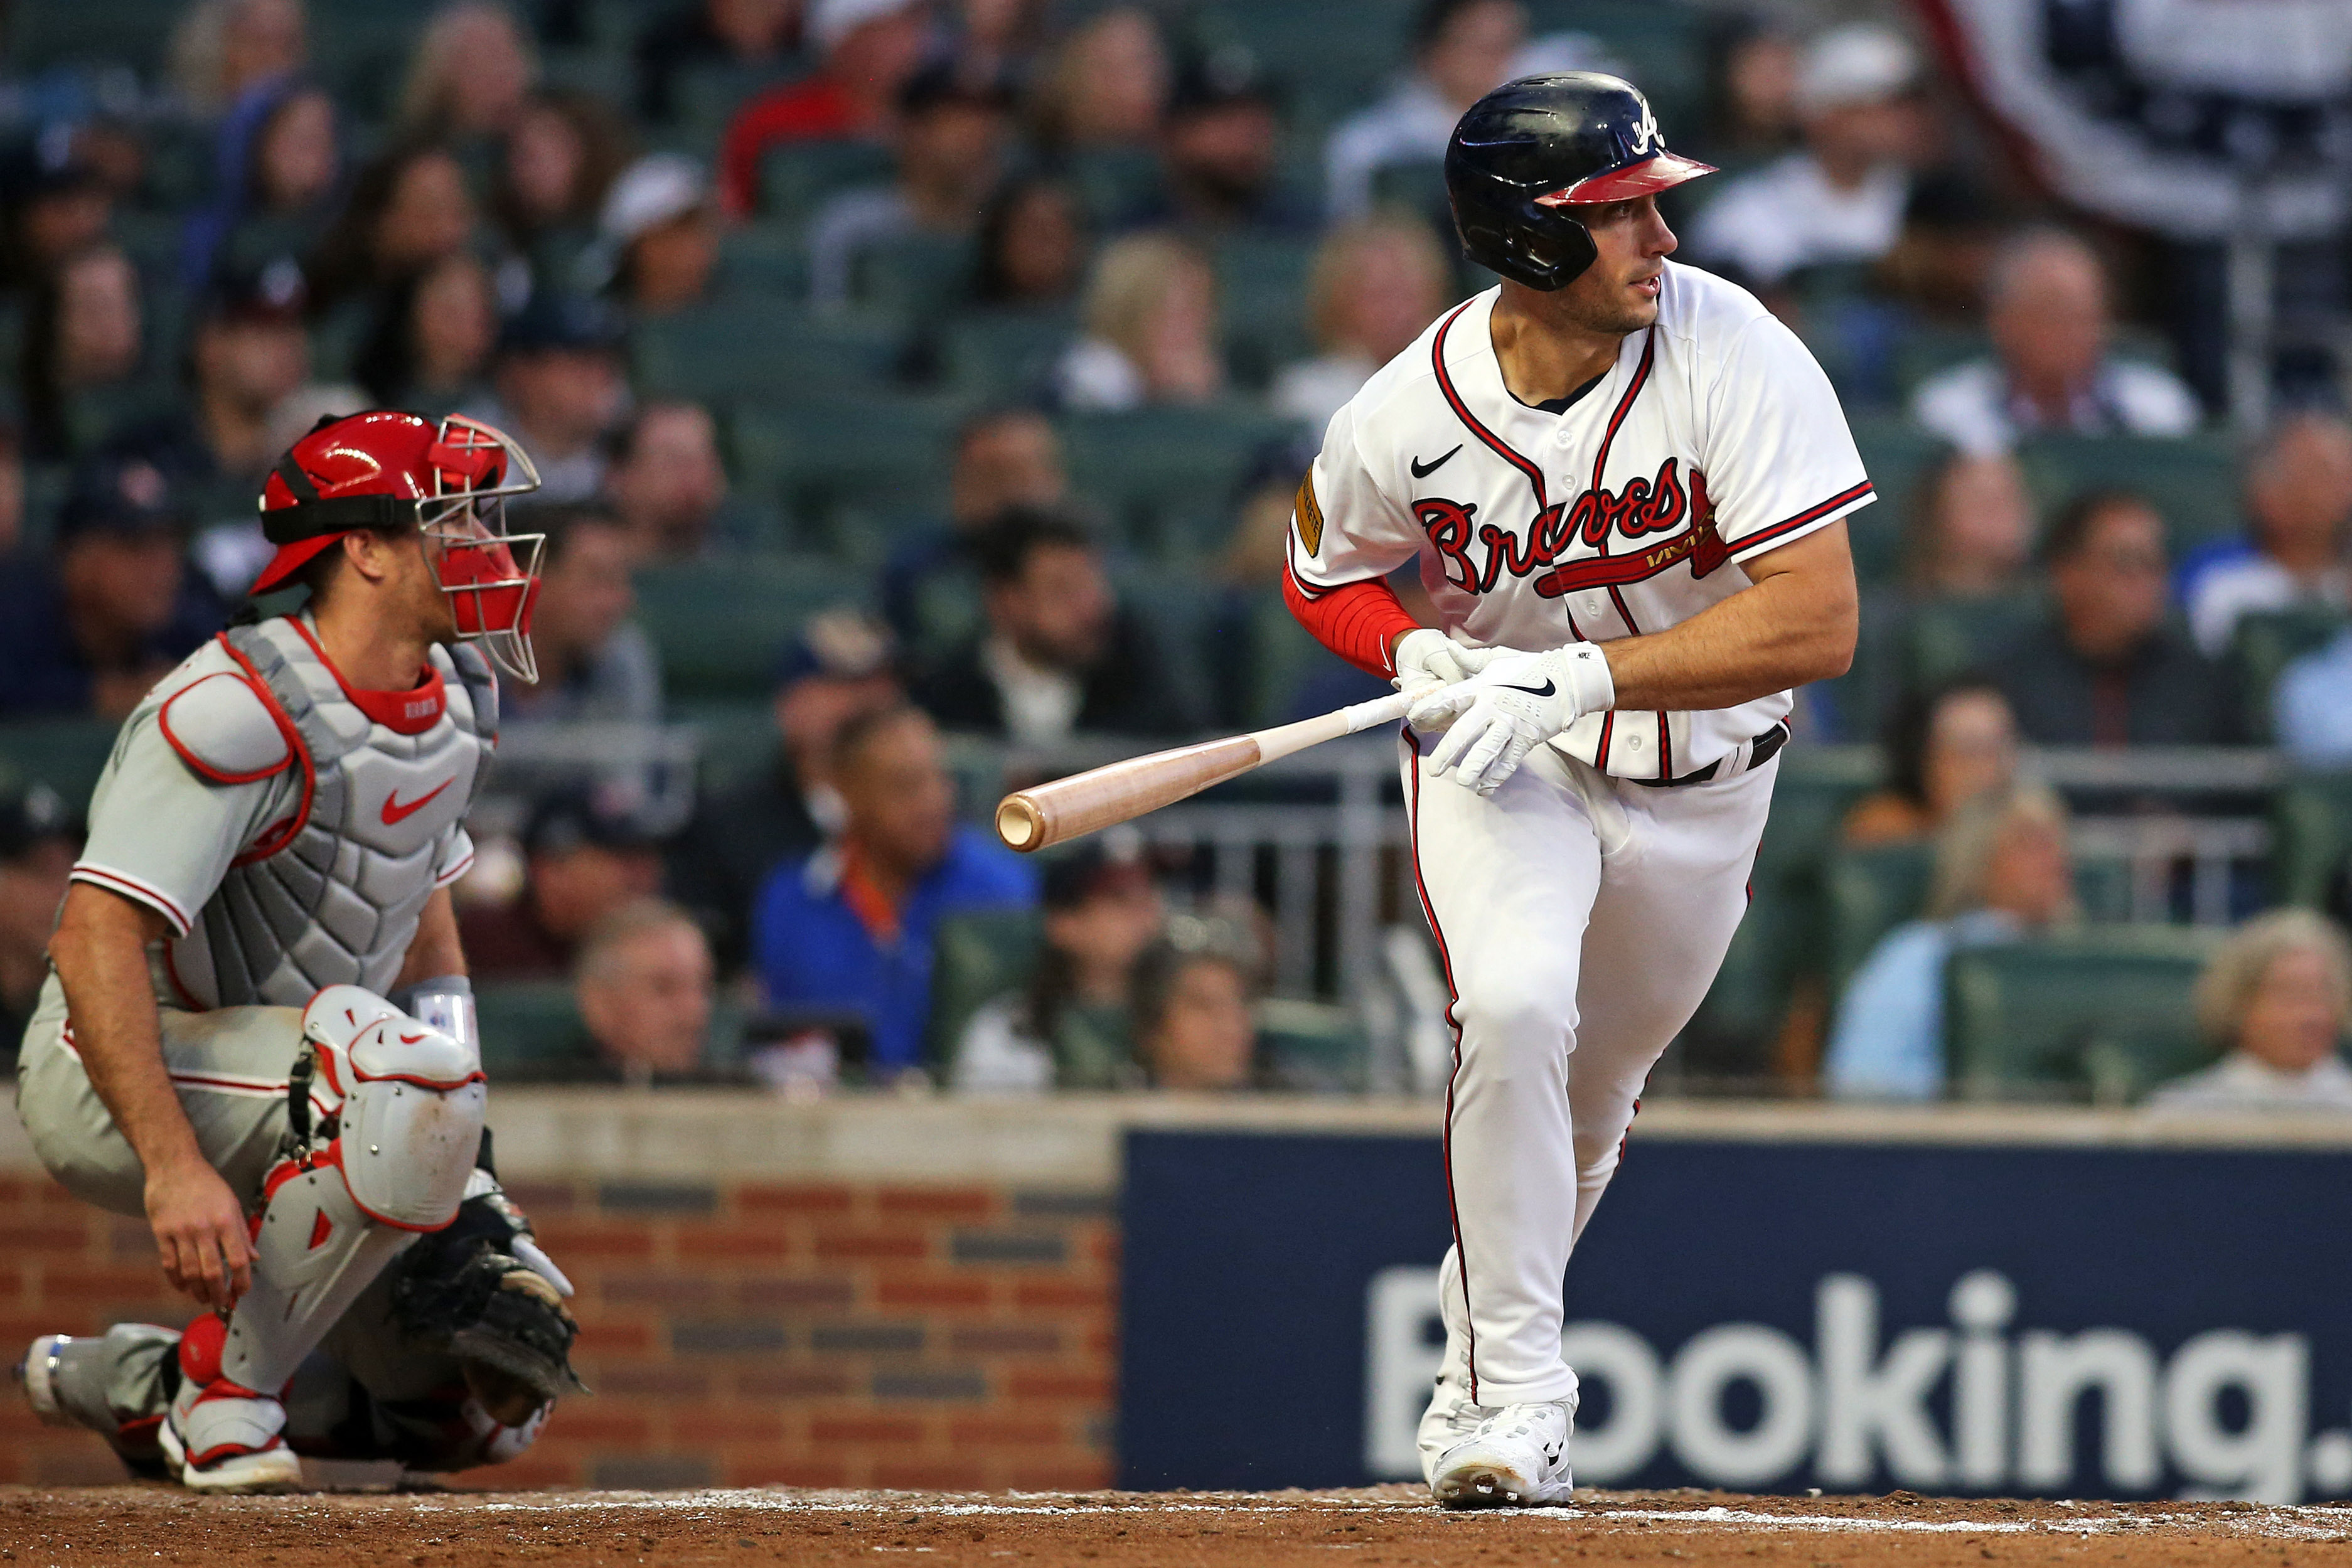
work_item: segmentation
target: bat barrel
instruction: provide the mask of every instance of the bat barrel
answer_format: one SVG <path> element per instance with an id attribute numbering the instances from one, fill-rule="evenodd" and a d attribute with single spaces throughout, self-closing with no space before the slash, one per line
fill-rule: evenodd
<path id="1" fill-rule="evenodd" d="M 1256 766 L 1261 756 L 1255 737 L 1240 737 L 1194 745 L 1118 762 L 1009 795 L 1001 801 L 994 824 L 1003 843 L 1021 852 L 1033 852 L 1131 819 L 1188 797 L 1211 785 Z"/>

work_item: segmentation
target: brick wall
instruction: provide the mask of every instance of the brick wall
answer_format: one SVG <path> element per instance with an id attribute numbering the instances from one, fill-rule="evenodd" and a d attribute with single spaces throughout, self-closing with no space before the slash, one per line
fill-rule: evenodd
<path id="1" fill-rule="evenodd" d="M 574 1358 L 595 1396 L 568 1400 L 523 1460 L 462 1478 L 468 1485 L 647 1487 L 785 1484 L 1046 1489 L 1108 1484 L 1118 1241 L 1105 1195 L 971 1186 L 711 1184 L 522 1180 L 512 1186 L 551 1254 L 575 1281 L 582 1333 Z M 190 1309 L 163 1289 L 144 1225 L 86 1208 L 43 1177 L 0 1178 L 0 1348 L 10 1360 L 39 1332 L 92 1333 L 124 1319 L 180 1323 Z M 0 1481 L 78 1482 L 119 1479 L 121 1470 L 98 1439 L 38 1426 L 12 1390 L 0 1389 Z"/>

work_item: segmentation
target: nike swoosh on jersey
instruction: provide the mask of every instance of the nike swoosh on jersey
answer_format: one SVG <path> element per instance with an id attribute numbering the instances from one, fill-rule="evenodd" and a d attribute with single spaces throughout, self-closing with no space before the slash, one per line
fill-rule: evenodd
<path id="1" fill-rule="evenodd" d="M 1436 459 L 1425 465 L 1418 459 L 1410 460 L 1409 466 L 1414 478 L 1423 478 L 1442 466 L 1462 449 L 1462 443 Z"/>
<path id="2" fill-rule="evenodd" d="M 1549 677 L 1541 688 L 1500 683 L 1496 683 L 1497 687 L 1504 689 L 1526 693 L 1532 695 L 1542 697 L 1549 696 L 1556 692 L 1556 685 Z"/>
<path id="3" fill-rule="evenodd" d="M 396 788 L 388 794 L 382 809 L 382 821 L 387 825 L 395 825 L 425 806 L 455 782 L 454 776 L 424 795 L 404 804 L 398 801 Z"/>

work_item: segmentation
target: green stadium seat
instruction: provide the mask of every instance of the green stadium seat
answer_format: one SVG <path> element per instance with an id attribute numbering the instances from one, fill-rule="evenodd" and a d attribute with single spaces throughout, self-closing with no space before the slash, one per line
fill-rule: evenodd
<path id="1" fill-rule="evenodd" d="M 1043 944 L 1041 918 L 1034 911 L 985 911 L 942 919 L 935 934 L 927 1051 L 934 1066 L 946 1069 L 972 1015 L 989 1000 L 1029 984 Z"/>
<path id="2" fill-rule="evenodd" d="M 119 725 L 112 720 L 77 718 L 21 719 L 0 723 L 0 763 L 20 779 L 47 784 L 77 808 L 85 806 L 112 749 Z"/>
<path id="3" fill-rule="evenodd" d="M 715 286 L 719 294 L 740 308 L 753 308 L 750 302 L 797 301 L 805 298 L 808 282 L 808 264 L 805 246 L 798 233 L 786 225 L 762 219 L 731 228 L 722 234 Z"/>
<path id="4" fill-rule="evenodd" d="M 761 159 L 760 211 L 763 216 L 796 225 L 804 224 L 826 198 L 844 190 L 889 183 L 895 178 L 895 163 L 887 148 L 860 141 L 839 140 L 780 143 L 767 151 Z"/>
<path id="5" fill-rule="evenodd" d="M 1257 449 L 1295 431 L 1296 425 L 1244 404 L 1228 402 L 1193 407 L 1175 406 L 1069 416 L 1061 426 L 1076 490 L 1109 509 L 1120 536 L 1136 548 L 1164 556 L 1182 556 L 1221 538 L 1230 517 L 1234 487 Z"/>
<path id="6" fill-rule="evenodd" d="M 778 659 L 788 640 L 811 615 L 833 605 L 860 601 L 865 587 L 832 562 L 772 558 L 743 558 L 645 568 L 636 574 L 636 617 L 661 653 L 667 694 L 678 698 L 749 700 L 764 697 L 772 690 Z"/>
<path id="7" fill-rule="evenodd" d="M 2305 774 L 2289 780 L 2273 795 L 2271 816 L 2273 833 L 2269 892 L 2276 902 L 2312 908 L 2326 907 L 2333 880 L 2352 853 L 2352 773 Z"/>
<path id="8" fill-rule="evenodd" d="M 1143 147 L 1097 147 L 1079 150 L 1070 157 L 1066 170 L 1084 207 L 1098 225 L 1113 225 L 1128 220 L 1149 202 L 1160 184 L 1160 172 L 1157 152 Z"/>
<path id="9" fill-rule="evenodd" d="M 1830 997 L 1842 995 L 1849 979 L 1883 937 L 1895 926 L 1918 916 L 1926 907 L 1933 874 L 1934 851 L 1927 842 L 1906 842 L 1838 850 L 1829 861 L 1824 873 Z"/>
<path id="10" fill-rule="evenodd" d="M 1865 469 L 1875 489 L 1877 500 L 1850 518 L 1849 528 L 1858 577 L 1865 585 L 1891 584 L 1900 576 L 1910 521 L 1917 509 L 1916 486 L 1941 445 L 1936 438 L 1897 416 L 1862 415 L 1849 421 Z"/>
<path id="11" fill-rule="evenodd" d="M 149 81 L 162 74 L 166 46 L 185 7 L 179 0 L 105 0 L 101 3 L 68 4 L 58 0 L 10 7 L 5 53 L 12 75 L 26 76 L 56 65 L 130 65 Z"/>
<path id="12" fill-rule="evenodd" d="M 2348 620 L 2339 609 L 2303 608 L 2251 613 L 2239 620 L 2227 660 L 2252 739 L 2268 743 L 2273 737 L 2273 699 L 2279 677 L 2293 660 L 2322 649 L 2346 629 Z"/>
<path id="13" fill-rule="evenodd" d="M 709 402 L 814 402 L 860 388 L 881 388 L 888 382 L 902 348 L 904 332 L 893 323 L 850 318 L 813 319 L 795 308 L 762 301 L 756 304 L 714 305 L 671 319 L 648 322 L 636 330 L 634 345 L 638 385 L 646 393 Z"/>
<path id="14" fill-rule="evenodd" d="M 1951 1091 L 1969 1099 L 2089 1099 L 2101 1103 L 2121 1103 L 2202 1064 L 2210 1056 L 2196 1033 L 2190 993 L 2217 934 L 2189 927 L 2107 927 L 2064 937 L 1956 952 L 1946 964 L 1946 1051 Z"/>
<path id="15" fill-rule="evenodd" d="M 673 81 L 672 112 L 679 130 L 694 135 L 708 147 L 716 147 L 735 112 L 754 95 L 796 73 L 792 63 L 763 62 L 751 65 L 726 63 L 697 65 L 681 71 Z"/>
<path id="16" fill-rule="evenodd" d="M 503 1073 L 541 1077 L 566 1063 L 592 1060 L 593 1049 L 578 1014 L 568 980 L 530 982 L 488 982 L 476 988 L 476 1004 L 481 1032 L 483 1068 L 494 1085 Z"/>
<path id="17" fill-rule="evenodd" d="M 2045 601 L 2038 591 L 1981 598 L 1937 600 L 1912 606 L 1903 633 L 1902 662 L 1905 690 L 1924 690 L 1970 671 L 1985 669 L 2045 613 Z"/>
<path id="18" fill-rule="evenodd" d="M 1974 329 L 1915 323 L 1905 334 L 1895 351 L 1895 374 L 1900 397 L 1906 402 L 1921 382 L 1966 362 L 1991 357 L 1992 349 L 1988 336 Z"/>
<path id="19" fill-rule="evenodd" d="M 2074 497 L 2093 489 L 2123 489 L 2144 496 L 2166 519 L 2169 549 L 2176 559 L 2195 546 L 2238 533 L 2241 524 L 2236 463 L 2227 436 L 2200 435 L 2178 438 L 2042 435 L 2021 444 L 2019 456 L 2046 517 Z"/>
<path id="20" fill-rule="evenodd" d="M 1308 282 L 1318 244 L 1312 237 L 1242 235 L 1223 239 L 1214 248 L 1213 262 L 1218 279 L 1226 352 L 1237 380 L 1247 385 L 1263 386 L 1281 365 L 1313 351 L 1306 313 Z"/>
<path id="21" fill-rule="evenodd" d="M 1318 1092 L 1360 1092 L 1369 1086 L 1370 1061 L 1370 1042 L 1360 1023 L 1346 1007 L 1287 998 L 1267 998 L 1255 1008 L 1259 1058 L 1270 1081 L 1286 1090 Z"/>
<path id="22" fill-rule="evenodd" d="M 973 249 L 969 242 L 898 237 L 858 254 L 852 266 L 851 297 L 857 304 L 897 319 L 922 321 L 957 309 L 969 296 L 974 264 Z"/>
<path id="23" fill-rule="evenodd" d="M 1295 705 L 1306 682 L 1333 667 L 1336 658 L 1297 621 L 1277 587 L 1261 591 L 1251 609 L 1247 630 L 1248 655 L 1244 686 L 1239 695 L 1244 706 L 1241 721 L 1254 728 L 1270 727 L 1295 717 Z"/>
<path id="24" fill-rule="evenodd" d="M 1530 37 L 1557 32 L 1581 33 L 1593 38 L 1612 64 L 1643 89 L 1672 144 L 1686 144 L 1698 141 L 1697 129 L 1706 111 L 1706 11 L 1698 5 L 1658 4 L 1656 0 L 1532 0 L 1528 6 Z"/>
<path id="25" fill-rule="evenodd" d="M 842 395 L 832 401 L 783 407 L 744 407 L 730 421 L 733 449 L 744 489 L 781 505 L 795 537 L 847 562 L 872 568 L 886 556 L 893 537 L 912 522 L 944 516 L 950 446 L 962 408 L 940 401 L 902 397 Z"/>
<path id="26" fill-rule="evenodd" d="M 977 311 L 947 323 L 941 340 L 943 369 L 949 383 L 961 394 L 993 401 L 1016 399 L 1050 382 L 1059 356 L 1079 330 L 1075 318 L 1060 312 L 1008 310 Z"/>

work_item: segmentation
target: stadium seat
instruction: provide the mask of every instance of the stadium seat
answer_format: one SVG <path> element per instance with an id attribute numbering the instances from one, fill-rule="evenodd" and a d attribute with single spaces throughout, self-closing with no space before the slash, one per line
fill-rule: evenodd
<path id="1" fill-rule="evenodd" d="M 2123 1103 L 2200 1065 L 2210 1055 L 2196 1035 L 2190 997 L 2198 975 L 2217 937 L 2213 933 L 2187 926 L 2095 928 L 2075 936 L 1955 952 L 1946 966 L 1946 1051 L 1951 1092 L 1969 1099 L 2088 1099 L 2104 1103 Z"/>
<path id="2" fill-rule="evenodd" d="M 2276 902 L 2313 908 L 2326 907 L 2332 884 L 2352 854 L 2352 773 L 2306 774 L 2292 779 L 2273 795 L 2271 817 L 2273 831 L 2270 892 Z"/>
<path id="3" fill-rule="evenodd" d="M 733 114 L 749 99 L 765 89 L 796 74 L 800 62 L 724 63 L 698 64 L 678 73 L 673 83 L 672 112 L 678 128 L 710 148 L 718 146 Z"/>
<path id="4" fill-rule="evenodd" d="M 2235 461 L 2227 436 L 2201 435 L 2179 438 L 2042 435 L 2021 444 L 2019 456 L 2046 517 L 2069 499 L 2088 490 L 2115 488 L 2137 493 L 2150 501 L 2166 520 L 2170 551 L 2176 559 L 2198 545 L 2238 533 L 2241 524 Z"/>
<path id="5" fill-rule="evenodd" d="M 1076 490 L 1109 509 L 1119 537 L 1140 550 L 1164 556 L 1182 556 L 1220 537 L 1233 504 L 1233 488 L 1256 449 L 1293 430 L 1292 424 L 1245 404 L 1229 402 L 1194 407 L 1165 406 L 1117 413 L 1077 414 L 1064 420 L 1062 429 Z"/>
<path id="6" fill-rule="evenodd" d="M 1357 1017 L 1346 1007 L 1286 998 L 1267 998 L 1255 1008 L 1259 1056 L 1270 1082 L 1285 1090 L 1307 1092 L 1360 1092 L 1369 1086 L 1370 1066 L 1369 1040 Z"/>
<path id="7" fill-rule="evenodd" d="M 1227 358 L 1237 381 L 1251 386 L 1265 386 L 1280 366 L 1313 352 L 1306 314 L 1308 278 L 1318 243 L 1313 237 L 1237 235 L 1219 242 L 1213 253 Z"/>
<path id="8" fill-rule="evenodd" d="M 1863 416 L 1849 421 L 1866 472 L 1875 489 L 1876 501 L 1853 516 L 1848 526 L 1859 580 L 1865 584 L 1893 583 L 1899 576 L 1910 522 L 1917 508 L 1916 487 L 1927 466 L 1940 447 L 1935 438 L 1897 416 Z"/>
<path id="9" fill-rule="evenodd" d="M 1110 231 L 1130 223 L 1153 197 L 1160 179 L 1159 158 L 1151 149 L 1141 147 L 1096 147 L 1078 150 L 1068 159 L 1067 172 L 1084 207 L 1099 228 Z"/>
<path id="10" fill-rule="evenodd" d="M 807 295 L 808 267 L 805 246 L 798 233 L 783 224 L 763 220 L 731 227 L 721 235 L 715 290 L 738 309 L 761 308 L 751 303 L 758 300 L 770 308 L 787 301 L 796 304 Z"/>
<path id="11" fill-rule="evenodd" d="M 1050 384 L 1058 357 L 1079 330 L 1075 318 L 1060 312 L 999 309 L 975 312 L 947 322 L 940 341 L 941 368 L 949 383 L 959 394 L 994 402 L 1019 400 Z"/>
<path id="12" fill-rule="evenodd" d="M 810 615 L 835 604 L 858 601 L 864 596 L 864 581 L 845 575 L 834 562 L 772 558 L 746 558 L 646 568 L 636 575 L 637 618 L 661 653 L 667 694 L 682 698 L 761 699 L 772 690 L 778 657 L 788 641 Z"/>
<path id="13" fill-rule="evenodd" d="M 637 385 L 645 393 L 709 402 L 816 402 L 847 391 L 885 386 L 892 375 L 904 336 L 894 323 L 853 318 L 812 319 L 797 308 L 762 301 L 756 304 L 715 305 L 639 327 L 634 340 Z"/>
<path id="14" fill-rule="evenodd" d="M 49 67 L 64 65 L 131 65 L 150 80 L 162 73 L 166 46 L 185 7 L 181 0 L 106 0 L 100 4 L 47 0 L 44 3 L 10 7 L 6 55 L 11 76 L 26 76 Z"/>
<path id="15" fill-rule="evenodd" d="M 1668 143 L 1679 150 L 1698 141 L 1708 108 L 1706 96 L 1706 11 L 1701 6 L 1649 0 L 1532 0 L 1528 6 L 1530 36 L 1537 37 L 1558 32 L 1582 34 L 1593 40 L 1611 68 L 1620 70 L 1641 87 L 1651 102 Z"/>
<path id="16" fill-rule="evenodd" d="M 972 1015 L 989 1000 L 1030 983 L 1043 942 L 1041 919 L 1033 910 L 973 913 L 942 919 L 935 934 L 927 1049 L 930 1061 L 942 1071 L 951 1063 L 956 1047 Z"/>
<path id="17" fill-rule="evenodd" d="M 1878 943 L 1893 927 L 1920 915 L 1927 904 L 1933 873 L 1934 850 L 1926 842 L 1906 842 L 1840 850 L 1829 860 L 1824 874 L 1830 997 L 1841 996 L 1849 979 Z"/>
<path id="18" fill-rule="evenodd" d="M 825 551 L 845 562 L 870 570 L 886 556 L 894 537 L 913 522 L 944 517 L 950 443 L 961 407 L 931 399 L 842 396 L 825 402 L 740 409 L 730 423 L 741 485 L 749 493 L 772 498 L 785 513 L 787 529 L 806 548 Z"/>
<path id="19" fill-rule="evenodd" d="M 784 142 L 771 148 L 761 159 L 760 212 L 764 217 L 803 225 L 826 198 L 843 190 L 890 183 L 895 175 L 895 164 L 887 148 L 861 141 L 844 140 Z"/>
<path id="20" fill-rule="evenodd" d="M 44 782 L 78 809 L 85 806 L 111 751 L 119 726 L 113 721 L 90 718 L 16 719 L 0 724 L 0 764 L 19 779 Z"/>
<path id="21" fill-rule="evenodd" d="M 593 1051 L 575 1007 L 568 980 L 487 982 L 476 988 L 476 1004 L 480 1027 L 483 1070 L 494 1085 L 504 1072 L 524 1077 L 541 1076 L 569 1061 L 587 1061 Z"/>
<path id="22" fill-rule="evenodd" d="M 2342 611 L 2332 609 L 2303 608 L 2251 613 L 2238 621 L 2227 659 L 2251 739 L 2267 743 L 2274 737 L 2274 692 L 2280 676 L 2293 660 L 2323 648 L 2346 628 L 2347 622 Z"/>
<path id="23" fill-rule="evenodd" d="M 923 320 L 954 311 L 969 296 L 974 264 L 973 249 L 968 242 L 898 237 L 858 254 L 852 267 L 851 296 L 857 304 L 895 319 Z"/>
<path id="24" fill-rule="evenodd" d="M 1902 664 L 1904 689 L 1921 691 L 1969 672 L 1986 668 L 2045 613 L 2045 601 L 2038 591 L 1976 599 L 1948 599 L 1913 605 L 1903 634 Z"/>

